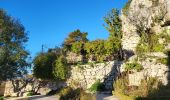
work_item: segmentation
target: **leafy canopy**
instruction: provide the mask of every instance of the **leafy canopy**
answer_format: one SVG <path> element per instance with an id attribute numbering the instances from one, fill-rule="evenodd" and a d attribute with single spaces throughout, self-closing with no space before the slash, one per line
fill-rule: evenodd
<path id="1" fill-rule="evenodd" d="M 1 9 L 0 10 L 0 81 L 4 81 L 8 79 L 12 79 L 16 77 L 20 77 L 25 74 L 27 73 L 27 68 L 29 65 L 27 61 L 28 56 L 29 54 L 25 49 L 24 45 L 28 40 L 27 34 L 23 25 L 17 20 L 10 16 L 6 14 L 6 12 Z"/>

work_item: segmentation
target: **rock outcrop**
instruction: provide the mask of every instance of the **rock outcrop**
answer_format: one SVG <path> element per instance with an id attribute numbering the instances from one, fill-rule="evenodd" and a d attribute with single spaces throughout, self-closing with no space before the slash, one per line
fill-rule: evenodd
<path id="1" fill-rule="evenodd" d="M 136 48 L 140 40 L 141 32 L 151 33 L 154 34 L 158 34 L 158 35 L 164 31 L 166 31 L 166 33 L 170 35 L 170 0 L 131 0 L 131 2 L 128 7 L 128 12 L 122 12 L 121 18 L 122 20 L 123 34 L 122 43 L 123 49 L 132 51 L 136 54 Z M 146 55 L 146 59 L 141 60 L 143 61 L 138 61 L 143 67 L 144 68 L 142 71 L 138 72 L 134 72 L 133 74 L 129 74 L 129 84 L 132 85 L 139 85 L 141 80 L 147 77 L 158 77 L 159 81 L 160 79 L 164 85 L 168 84 L 168 78 L 170 73 L 169 70 L 169 66 L 161 63 L 157 63 L 155 59 L 163 58 L 167 58 L 163 52 L 151 52 L 147 54 Z M 129 59 L 129 62 L 133 62 L 136 55 L 135 55 Z M 124 63 L 121 67 L 122 71 L 124 71 L 124 68 L 126 63 Z M 169 42 L 165 49 L 169 49 L 170 48 L 170 44 Z M 159 42 L 162 43 L 163 39 L 159 38 Z"/>

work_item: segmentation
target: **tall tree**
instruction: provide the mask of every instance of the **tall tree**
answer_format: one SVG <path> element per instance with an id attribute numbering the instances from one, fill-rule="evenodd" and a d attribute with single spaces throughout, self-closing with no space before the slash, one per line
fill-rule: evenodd
<path id="1" fill-rule="evenodd" d="M 49 52 L 45 53 L 41 53 L 36 56 L 33 61 L 34 66 L 33 69 L 33 75 L 38 78 L 45 79 L 53 79 L 54 77 L 52 71 L 53 73 L 53 66 L 55 61 L 57 57 L 56 53 L 54 52 Z"/>
<path id="2" fill-rule="evenodd" d="M 112 48 L 116 49 L 118 50 L 111 50 L 114 51 L 118 51 L 119 55 L 119 58 L 122 59 L 123 59 L 123 55 L 121 43 L 122 33 L 122 24 L 121 20 L 119 16 L 119 11 L 116 9 L 112 9 L 110 13 L 105 17 L 104 18 L 105 23 L 106 23 L 105 27 L 108 31 L 110 35 L 109 34 L 109 38 L 108 41 Z M 112 51 L 108 51 L 110 52 Z M 109 53 L 111 54 L 113 53 Z"/>
<path id="3" fill-rule="evenodd" d="M 28 39 L 27 34 L 23 25 L 17 20 L 6 14 L 6 12 L 1 9 L 0 10 L 0 81 L 4 81 L 8 79 L 12 79 L 16 77 L 20 77 L 25 74 L 27 73 L 27 68 L 29 64 L 28 64 L 26 60 L 29 54 L 25 49 L 24 44 L 25 43 L 26 43 Z"/>

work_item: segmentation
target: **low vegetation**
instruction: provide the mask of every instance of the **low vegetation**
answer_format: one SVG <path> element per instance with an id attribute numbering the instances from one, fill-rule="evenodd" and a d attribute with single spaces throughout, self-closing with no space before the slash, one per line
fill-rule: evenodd
<path id="1" fill-rule="evenodd" d="M 4 97 L 2 96 L 0 96 L 0 100 L 4 100 Z"/>
<path id="2" fill-rule="evenodd" d="M 33 96 L 34 94 L 34 93 L 30 91 L 30 92 L 27 93 L 27 96 Z"/>
<path id="3" fill-rule="evenodd" d="M 93 95 L 89 93 L 84 92 L 84 90 L 79 88 L 75 89 L 73 89 L 70 87 L 66 87 L 62 89 L 59 91 L 60 92 L 56 94 L 60 96 L 60 100 L 96 100 L 96 97 Z"/>
<path id="4" fill-rule="evenodd" d="M 103 83 L 100 82 L 100 80 L 97 80 L 89 89 L 90 91 L 94 93 L 98 91 L 103 91 L 104 90 L 104 86 Z"/>
<path id="5" fill-rule="evenodd" d="M 128 71 L 135 70 L 139 72 L 140 71 L 143 69 L 143 66 L 140 64 L 136 62 L 132 62 L 134 63 L 126 63 L 125 70 Z"/>
<path id="6" fill-rule="evenodd" d="M 149 98 L 154 97 L 154 93 L 155 93 L 159 90 L 162 85 L 161 84 L 157 78 L 153 78 L 145 79 L 142 80 L 140 85 L 138 86 L 130 86 L 128 85 L 128 81 L 127 77 L 122 77 L 118 79 L 117 80 L 114 84 L 113 86 L 114 86 L 113 94 L 117 95 L 120 99 L 121 100 L 140 100 L 142 98 Z"/>

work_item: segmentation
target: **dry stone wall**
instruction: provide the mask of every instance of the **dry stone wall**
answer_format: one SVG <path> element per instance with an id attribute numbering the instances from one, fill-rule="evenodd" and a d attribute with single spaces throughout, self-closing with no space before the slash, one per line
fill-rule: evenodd
<path id="1" fill-rule="evenodd" d="M 77 83 L 76 87 L 82 87 L 87 89 L 91 87 L 91 85 L 95 83 L 98 79 L 99 80 L 104 83 L 104 84 L 107 90 L 108 89 L 112 89 L 113 82 L 116 78 L 117 75 L 119 71 L 119 67 L 121 66 L 122 62 L 120 61 L 113 61 L 104 63 L 93 64 L 78 66 L 72 66 L 71 75 L 71 76 L 67 83 L 69 84 L 67 85 L 73 85 Z"/>
<path id="2" fill-rule="evenodd" d="M 143 66 L 143 70 L 142 70 L 139 72 L 135 71 L 132 73 L 128 75 L 129 81 L 129 85 L 138 86 L 140 85 L 141 81 L 141 80 L 146 79 L 150 77 L 155 77 L 163 83 L 163 85 L 167 85 L 169 80 L 168 81 L 169 73 L 170 69 L 169 68 L 167 65 L 160 63 L 157 62 L 158 57 L 156 57 L 152 56 L 151 58 L 143 59 L 142 61 L 138 61 L 138 63 L 139 63 Z M 162 56 L 161 53 L 158 54 L 154 54 L 156 55 L 160 55 L 159 59 L 160 58 L 162 57 L 164 58 L 165 56 L 162 52 Z M 126 64 L 122 65 L 122 69 L 126 66 L 124 65 Z M 123 71 L 125 70 L 120 70 Z"/>

